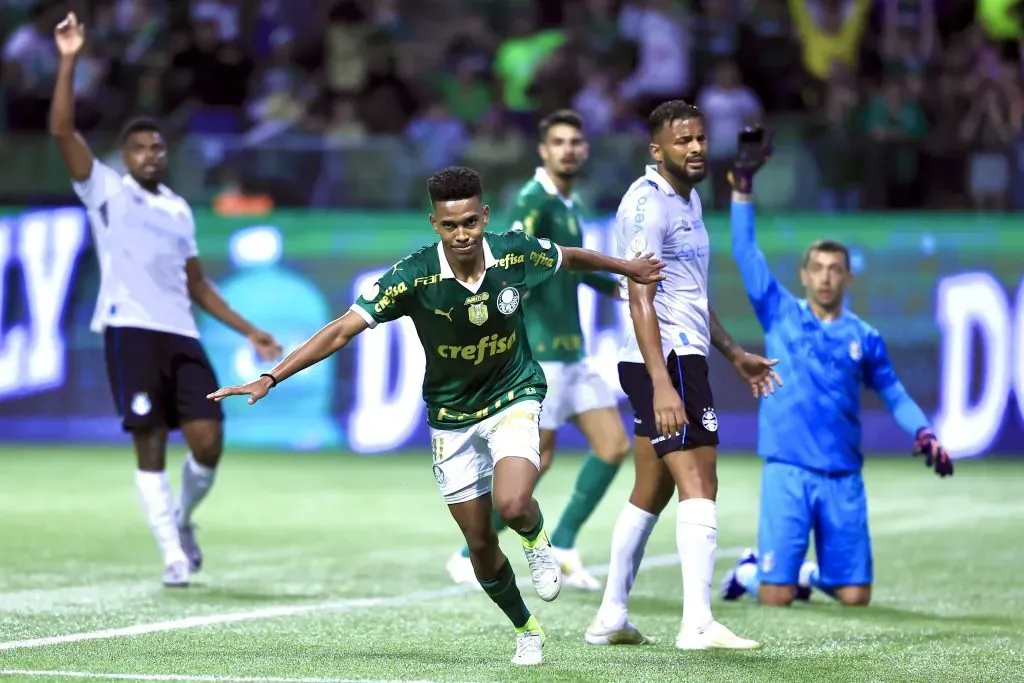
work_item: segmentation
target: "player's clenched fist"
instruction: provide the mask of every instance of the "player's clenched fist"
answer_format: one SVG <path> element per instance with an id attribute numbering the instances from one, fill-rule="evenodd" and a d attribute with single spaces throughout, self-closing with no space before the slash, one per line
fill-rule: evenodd
<path id="1" fill-rule="evenodd" d="M 74 12 L 69 12 L 64 20 L 59 23 L 55 29 L 55 40 L 59 53 L 63 56 L 76 56 L 81 50 L 84 45 L 85 39 L 85 29 L 84 24 L 79 23 L 77 16 Z"/>
<path id="2" fill-rule="evenodd" d="M 666 438 L 670 438 L 680 433 L 687 422 L 683 403 L 677 391 L 669 384 L 657 383 L 654 388 L 653 405 L 655 420 L 655 427 L 658 433 Z"/>

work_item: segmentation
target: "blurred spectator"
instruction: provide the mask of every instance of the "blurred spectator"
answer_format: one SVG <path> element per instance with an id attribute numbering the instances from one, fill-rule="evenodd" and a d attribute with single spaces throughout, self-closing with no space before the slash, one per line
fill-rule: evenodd
<path id="1" fill-rule="evenodd" d="M 670 0 L 634 0 L 625 5 L 620 15 L 619 25 L 622 35 L 634 41 L 638 47 L 638 61 L 635 71 L 619 87 L 619 95 L 635 103 L 638 114 L 645 117 L 659 103 L 668 99 L 692 96 L 693 82 L 692 52 L 690 32 L 682 23 L 682 14 L 673 9 Z"/>
<path id="2" fill-rule="evenodd" d="M 881 199 L 880 205 L 892 208 L 920 208 L 923 203 L 923 188 L 920 182 L 919 165 L 920 146 L 928 131 L 928 124 L 921 102 L 912 95 L 906 77 L 890 76 L 875 90 L 867 101 L 865 115 L 865 129 L 872 142 L 869 163 L 866 169 L 869 178 L 880 183 L 875 189 L 876 201 Z"/>
<path id="3" fill-rule="evenodd" d="M 3 85 L 7 92 L 6 103 L 6 119 L 10 130 L 45 130 L 47 113 L 58 62 L 58 57 L 52 36 L 54 27 L 61 17 L 60 8 L 37 2 L 29 11 L 28 21 L 11 32 L 4 43 L 2 54 Z"/>
<path id="4" fill-rule="evenodd" d="M 695 16 L 692 31 L 694 47 L 694 61 L 696 77 L 696 86 L 698 90 L 712 80 L 712 76 L 718 64 L 727 61 L 739 63 L 741 71 L 749 71 L 748 62 L 755 63 L 761 55 L 753 55 L 755 59 L 748 59 L 749 49 L 744 49 L 752 43 L 746 24 L 741 21 L 742 17 L 739 0 L 700 0 L 700 14 Z"/>
<path id="5" fill-rule="evenodd" d="M 712 202 L 706 202 L 718 211 L 729 206 L 731 191 L 726 178 L 737 149 L 737 136 L 744 126 L 761 122 L 762 107 L 753 91 L 742 83 L 739 71 L 735 63 L 728 61 L 720 64 L 715 68 L 712 82 L 701 90 L 697 98 L 697 105 L 704 114 L 708 140 L 709 169 L 713 187 Z"/>
<path id="6" fill-rule="evenodd" d="M 368 75 L 368 45 L 372 27 L 369 23 L 368 17 L 356 0 L 335 0 L 328 13 L 328 22 L 324 37 L 324 64 L 327 86 L 332 94 L 351 94 L 358 93 L 366 87 Z"/>
<path id="7" fill-rule="evenodd" d="M 510 114 L 510 122 L 524 130 L 531 130 L 535 122 L 537 104 L 529 94 L 529 90 L 540 67 L 565 41 L 565 32 L 554 29 L 539 29 L 533 14 L 525 11 L 517 14 L 512 20 L 508 37 L 499 45 L 494 60 L 493 71 L 498 82 L 504 107 Z"/>
<path id="8" fill-rule="evenodd" d="M 190 44 L 172 59 L 173 78 L 177 93 L 193 109 L 188 127 L 192 132 L 209 134 L 242 132 L 242 121 L 239 112 L 246 100 L 249 80 L 255 67 L 238 41 L 228 42 L 221 41 L 219 24 L 212 18 L 201 16 L 194 21 Z"/>
<path id="9" fill-rule="evenodd" d="M 834 60 L 849 68 L 857 69 L 861 42 L 872 0 L 788 0 L 791 17 L 795 25 L 802 48 L 802 55 L 805 71 L 811 79 L 804 96 L 809 106 L 818 106 Z"/>
<path id="10" fill-rule="evenodd" d="M 969 147 L 968 188 L 975 209 L 998 211 L 1008 208 L 1013 170 L 1011 164 L 1014 159 L 1014 146 L 1019 140 L 1024 122 L 1024 100 L 1021 95 L 1019 73 L 1016 64 L 1009 61 L 1001 62 L 990 51 L 984 50 L 979 53 L 974 72 L 965 86 L 970 102 L 969 109 L 959 128 L 960 139 Z"/>
<path id="11" fill-rule="evenodd" d="M 369 54 L 365 84 L 359 95 L 360 116 L 372 134 L 402 134 L 410 118 L 417 108 L 417 100 L 410 87 L 398 74 L 395 56 L 387 46 L 376 46 Z"/>
<path id="12" fill-rule="evenodd" d="M 239 40 L 241 36 L 240 30 L 241 20 L 241 0 L 192 0 L 192 21 L 210 20 L 216 24 L 219 39 L 223 42 L 231 42 Z M 136 5 L 140 5 L 143 0 L 122 0 L 122 2 L 132 2 Z"/>
<path id="13" fill-rule="evenodd" d="M 332 104 L 330 118 L 326 126 L 325 133 L 330 146 L 336 148 L 354 147 L 365 141 L 368 133 L 365 123 L 359 118 L 358 110 L 354 101 L 348 98 L 339 97 Z"/>
<path id="14" fill-rule="evenodd" d="M 582 70 L 583 87 L 577 92 L 572 102 L 572 108 L 581 114 L 584 119 L 585 132 L 590 138 L 605 134 L 611 131 L 615 116 L 617 102 L 612 87 L 611 79 L 600 67 L 597 63 L 591 60 L 586 60 L 583 65 Z"/>
<path id="15" fill-rule="evenodd" d="M 468 140 L 464 125 L 449 112 L 443 100 L 435 98 L 422 112 L 411 120 L 405 132 L 406 139 L 411 143 L 413 150 L 413 162 L 419 171 L 428 175 L 437 169 L 452 165 L 456 162 Z"/>
<path id="16" fill-rule="evenodd" d="M 819 176 L 819 210 L 826 212 L 842 212 L 855 211 L 860 208 L 861 183 L 863 174 L 862 151 L 864 113 L 857 87 L 855 75 L 852 71 L 838 62 L 834 62 L 827 87 L 824 104 L 815 122 L 817 135 L 814 148 Z"/>
<path id="17" fill-rule="evenodd" d="M 938 43 L 938 26 L 934 0 L 883 0 L 883 16 L 881 54 L 886 73 L 910 73 L 922 76 L 934 56 Z"/>
<path id="18" fill-rule="evenodd" d="M 747 13 L 747 23 L 749 34 L 744 43 L 748 48 L 741 51 L 742 69 L 745 83 L 754 90 L 768 112 L 786 111 L 800 107 L 800 90 L 803 84 L 800 46 L 794 39 L 794 33 L 788 15 L 786 0 L 755 0 Z"/>
<path id="19" fill-rule="evenodd" d="M 446 106 L 453 116 L 467 126 L 474 126 L 493 105 L 493 94 L 478 64 L 471 58 L 467 57 L 458 63 L 454 74 L 442 72 L 437 79 L 437 88 L 444 100 Z"/>
<path id="20" fill-rule="evenodd" d="M 463 162 L 483 170 L 485 176 L 496 175 L 504 178 L 510 169 L 515 168 L 528 153 L 528 147 L 525 136 L 517 129 L 507 126 L 502 119 L 501 110 L 493 109 L 482 116 L 479 129 L 470 141 L 463 155 Z"/>

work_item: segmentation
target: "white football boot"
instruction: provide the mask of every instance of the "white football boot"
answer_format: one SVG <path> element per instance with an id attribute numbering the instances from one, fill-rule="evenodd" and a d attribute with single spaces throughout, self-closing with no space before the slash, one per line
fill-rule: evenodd
<path id="1" fill-rule="evenodd" d="M 740 637 L 731 632 L 728 628 L 716 621 L 713 621 L 700 631 L 680 629 L 675 642 L 676 648 L 684 650 L 734 649 L 744 650 L 760 648 L 760 644 L 756 641 Z"/>

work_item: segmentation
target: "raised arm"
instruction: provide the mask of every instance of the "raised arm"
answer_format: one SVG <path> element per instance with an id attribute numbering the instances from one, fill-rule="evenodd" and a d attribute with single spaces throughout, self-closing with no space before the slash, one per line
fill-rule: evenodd
<path id="1" fill-rule="evenodd" d="M 60 153 L 73 181 L 82 182 L 89 178 L 93 165 L 94 157 L 83 137 L 76 131 L 74 123 L 74 94 L 73 89 L 74 75 L 77 59 L 85 41 L 84 26 L 78 22 L 76 15 L 72 11 L 55 29 L 55 39 L 60 57 L 53 97 L 49 117 L 49 132 L 56 141 Z"/>
<path id="2" fill-rule="evenodd" d="M 265 396 L 274 386 L 288 378 L 312 366 L 345 347 L 355 337 L 370 326 L 361 316 L 350 310 L 321 329 L 287 356 L 268 373 L 263 374 L 255 381 L 242 385 L 222 388 L 208 395 L 211 400 L 219 401 L 228 396 L 237 395 L 249 395 L 248 404 L 253 404 Z"/>
<path id="3" fill-rule="evenodd" d="M 759 320 L 765 330 L 770 328 L 784 298 L 789 294 L 780 284 L 770 270 L 765 256 L 756 242 L 754 208 L 750 194 L 733 191 L 731 209 L 731 244 L 733 257 L 738 267 L 745 290 Z"/>

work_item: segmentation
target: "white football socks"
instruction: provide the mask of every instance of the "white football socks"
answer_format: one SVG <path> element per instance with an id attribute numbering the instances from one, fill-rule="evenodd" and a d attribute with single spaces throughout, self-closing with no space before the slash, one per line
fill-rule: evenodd
<path id="1" fill-rule="evenodd" d="M 710 606 L 711 588 L 717 548 L 717 519 L 715 502 L 708 499 L 688 499 L 679 502 L 677 509 L 676 532 L 677 549 L 681 560 L 683 589 L 683 630 L 701 633 L 713 620 Z"/>
<path id="2" fill-rule="evenodd" d="M 187 560 L 180 544 L 175 514 L 174 503 L 171 487 L 165 472 L 154 472 L 137 470 L 135 477 L 136 488 L 147 520 L 164 560 L 165 565 Z"/>
<path id="3" fill-rule="evenodd" d="M 628 597 L 637 575 L 645 549 L 646 544 L 659 517 L 633 505 L 627 501 L 620 512 L 613 531 L 610 563 L 603 600 L 599 612 L 602 621 L 608 625 L 621 626 L 626 621 Z"/>
<path id="4" fill-rule="evenodd" d="M 206 496 L 212 487 L 216 476 L 216 469 L 210 468 L 197 462 L 190 452 L 185 459 L 183 465 L 180 501 L 177 522 L 181 527 L 191 523 L 191 516 L 196 508 Z"/>

